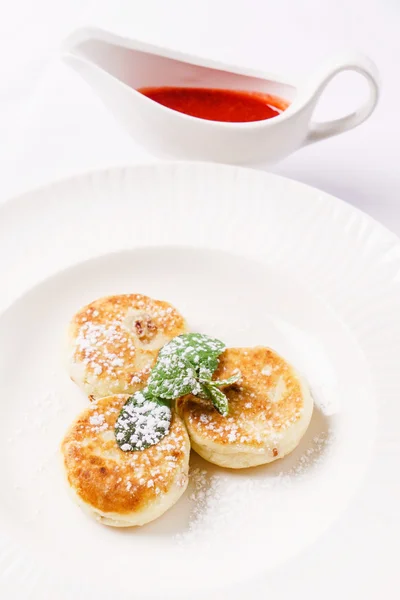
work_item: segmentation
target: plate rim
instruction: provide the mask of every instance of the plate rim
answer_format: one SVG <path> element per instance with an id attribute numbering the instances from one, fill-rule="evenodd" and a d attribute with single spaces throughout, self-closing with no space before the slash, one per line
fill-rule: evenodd
<path id="1" fill-rule="evenodd" d="M 54 187 L 62 186 L 72 180 L 84 179 L 89 176 L 98 175 L 102 176 L 113 171 L 123 171 L 132 169 L 162 167 L 168 168 L 180 166 L 188 167 L 216 167 L 233 171 L 261 173 L 267 177 L 276 180 L 290 182 L 305 190 L 316 191 L 324 195 L 325 199 L 337 203 L 343 208 L 358 215 L 380 229 L 384 235 L 390 237 L 392 242 L 400 243 L 400 236 L 395 233 L 374 217 L 360 208 L 321 188 L 278 173 L 242 165 L 232 165 L 225 163 L 217 163 L 206 161 L 167 159 L 156 160 L 149 161 L 126 162 L 122 161 L 109 166 L 97 166 L 74 169 L 67 173 L 44 181 L 37 182 L 33 185 L 28 185 L 3 198 L 0 197 L 0 213 L 12 203 L 23 200 L 26 196 L 45 193 Z"/>

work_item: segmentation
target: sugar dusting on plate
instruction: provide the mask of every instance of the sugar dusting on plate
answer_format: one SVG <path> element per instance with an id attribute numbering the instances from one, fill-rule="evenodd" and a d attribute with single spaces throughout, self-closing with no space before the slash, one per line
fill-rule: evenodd
<path id="1" fill-rule="evenodd" d="M 325 462 L 334 440 L 333 432 L 329 430 L 315 435 L 312 439 L 308 447 L 288 470 L 276 471 L 267 475 L 262 469 L 274 468 L 278 463 L 265 467 L 256 467 L 246 476 L 240 475 L 219 469 L 215 472 L 193 465 L 190 469 L 189 475 L 190 479 L 187 493 L 190 506 L 190 515 L 188 527 L 184 532 L 175 535 L 175 542 L 180 546 L 186 546 L 200 542 L 208 544 L 207 539 L 212 543 L 214 533 L 223 531 L 227 532 L 229 525 L 237 521 L 238 514 L 247 515 L 252 502 L 259 503 L 265 493 L 286 490 L 305 478 L 317 467 Z"/>

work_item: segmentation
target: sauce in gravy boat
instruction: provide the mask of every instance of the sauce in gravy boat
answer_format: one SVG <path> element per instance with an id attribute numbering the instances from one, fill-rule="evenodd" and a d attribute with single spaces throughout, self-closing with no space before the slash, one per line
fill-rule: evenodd
<path id="1" fill-rule="evenodd" d="M 379 93 L 378 72 L 373 62 L 366 56 L 356 53 L 347 53 L 336 56 L 300 85 L 296 85 L 277 75 L 255 72 L 206 60 L 121 37 L 99 29 L 80 29 L 71 35 L 62 46 L 63 59 L 81 74 L 115 116 L 127 132 L 147 149 L 158 157 L 211 161 L 235 164 L 263 165 L 275 163 L 303 146 L 342 133 L 359 125 L 368 118 L 376 106 Z M 329 81 L 337 74 L 346 70 L 352 70 L 361 74 L 367 79 L 369 91 L 365 103 L 354 112 L 336 120 L 320 123 L 312 122 L 312 115 L 319 98 Z M 223 110 L 222 95 L 226 104 L 232 96 L 232 102 L 250 103 L 245 97 L 264 102 L 274 114 L 262 118 L 242 120 L 240 108 L 237 121 L 211 119 L 210 115 L 219 119 Z M 206 94 L 209 99 L 208 111 L 212 104 L 219 105 L 220 112 L 196 113 L 192 110 L 197 101 L 197 110 L 203 110 L 198 97 Z"/>

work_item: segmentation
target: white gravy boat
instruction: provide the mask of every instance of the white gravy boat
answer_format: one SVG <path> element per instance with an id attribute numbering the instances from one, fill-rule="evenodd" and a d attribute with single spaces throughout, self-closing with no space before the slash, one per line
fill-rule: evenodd
<path id="1" fill-rule="evenodd" d="M 378 73 L 375 65 L 368 57 L 357 53 L 342 54 L 335 57 L 319 71 L 297 87 L 279 76 L 240 69 L 128 39 L 97 29 L 84 28 L 75 32 L 66 40 L 62 48 L 63 59 L 81 74 L 123 126 L 135 139 L 155 155 L 165 158 L 192 159 L 237 164 L 269 164 L 277 162 L 301 147 L 341 133 L 358 126 L 370 116 L 377 103 L 379 92 Z M 165 107 L 142 94 L 136 89 L 162 86 L 197 87 L 255 91 L 279 97 L 288 101 L 288 108 L 272 119 L 243 123 L 233 123 L 210 121 L 190 116 Z M 365 103 L 353 113 L 336 120 L 320 123 L 311 122 L 312 114 L 319 98 L 328 82 L 338 73 L 347 70 L 353 70 L 367 78 L 369 93 Z"/>

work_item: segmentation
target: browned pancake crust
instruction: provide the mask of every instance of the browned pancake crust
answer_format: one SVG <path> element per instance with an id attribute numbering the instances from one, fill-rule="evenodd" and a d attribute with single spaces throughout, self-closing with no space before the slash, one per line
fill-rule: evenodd
<path id="1" fill-rule="evenodd" d="M 263 446 L 266 438 L 275 433 L 278 438 L 280 433 L 300 419 L 303 407 L 302 391 L 300 382 L 295 373 L 285 360 L 272 350 L 265 347 L 255 347 L 251 348 L 227 348 L 220 357 L 218 367 L 212 379 L 226 379 L 239 369 L 242 377 L 240 381 L 232 386 L 223 390 L 229 401 L 229 416 L 222 417 L 209 402 L 190 395 L 178 401 L 178 410 L 186 423 L 190 432 L 196 431 L 196 434 L 204 440 L 208 439 L 220 444 L 227 445 L 234 443 L 255 448 Z M 275 390 L 281 390 L 283 395 L 276 394 Z"/>
<path id="2" fill-rule="evenodd" d="M 156 300 L 140 294 L 128 294 L 105 297 L 97 300 L 82 308 L 74 317 L 70 325 L 70 335 L 74 345 L 72 362 L 83 366 L 87 379 L 91 386 L 101 390 L 101 396 L 114 393 L 133 393 L 143 387 L 155 362 L 160 348 L 172 338 L 185 332 L 186 328 L 185 320 L 176 309 L 167 302 Z M 85 382 L 75 381 L 80 385 Z"/>
<path id="3" fill-rule="evenodd" d="M 167 492 L 173 482 L 184 467 L 189 451 L 189 440 L 184 424 L 178 416 L 173 416 L 169 433 L 157 444 L 139 452 L 124 452 L 118 447 L 114 435 L 115 422 L 123 405 L 129 396 L 119 395 L 102 399 L 91 404 L 78 418 L 67 433 L 61 445 L 67 477 L 69 484 L 83 501 L 92 507 L 104 513 L 128 514 L 145 508 L 162 494 Z M 185 485 L 185 477 L 181 485 Z"/>

